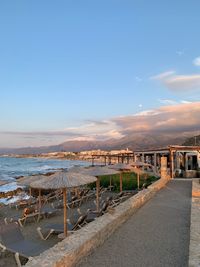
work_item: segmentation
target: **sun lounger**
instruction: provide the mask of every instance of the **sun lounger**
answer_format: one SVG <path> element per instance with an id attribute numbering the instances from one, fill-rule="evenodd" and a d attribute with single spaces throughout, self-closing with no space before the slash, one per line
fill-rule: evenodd
<path id="1" fill-rule="evenodd" d="M 132 195 L 136 194 L 138 192 L 132 192 L 134 193 L 130 192 L 123 191 L 121 192 L 114 197 L 112 197 L 110 198 L 111 206 L 112 207 L 114 207 L 118 205 L 122 202 L 127 199 Z"/>
<path id="2" fill-rule="evenodd" d="M 23 208 L 25 208 L 32 205 L 36 204 L 36 199 L 32 197 L 31 198 L 18 201 L 14 203 L 10 204 L 9 205 L 10 208 L 14 207 L 15 209 L 16 207 L 16 210 Z"/>
<path id="3" fill-rule="evenodd" d="M 54 192 L 52 192 L 47 195 L 45 195 L 43 196 L 43 200 L 44 204 L 48 203 L 55 200 L 59 200 L 62 196 L 62 192 L 61 190 L 57 190 Z"/>
<path id="4" fill-rule="evenodd" d="M 50 206 L 51 207 L 43 206 L 40 211 L 40 213 L 38 210 L 38 220 L 36 221 L 39 221 L 42 217 L 47 218 L 51 216 L 56 215 L 59 210 L 60 209 L 55 208 Z"/>
<path id="5" fill-rule="evenodd" d="M 59 234 L 64 232 L 64 225 L 62 224 L 48 224 L 44 227 L 47 232 L 46 237 L 42 232 L 42 230 L 40 226 L 39 228 L 38 226 L 37 231 L 41 239 L 46 240 L 48 239 L 50 235 L 54 233 Z M 73 225 L 68 221 L 68 231 L 72 233 L 73 232 L 81 228 L 86 222 L 87 214 L 83 215 L 81 215 L 78 219 L 76 223 Z"/>
<path id="6" fill-rule="evenodd" d="M 4 220 L 5 224 L 10 224 L 8 223 L 17 222 L 22 228 L 26 223 L 27 221 L 34 220 L 36 222 L 38 220 L 39 212 L 35 210 L 34 206 L 29 208 L 25 208 L 23 211 L 22 215 L 10 217 L 10 218 L 5 217 Z"/>
<path id="7" fill-rule="evenodd" d="M 104 201 L 101 209 L 99 210 L 101 211 L 96 211 L 88 210 L 87 212 L 87 216 L 86 220 L 88 223 L 94 220 L 98 217 L 102 216 L 105 212 L 106 213 L 107 210 L 110 204 L 110 202 L 108 201 Z"/>
<path id="8" fill-rule="evenodd" d="M 3 224 L 0 224 L 0 246 L 3 250 L 4 251 L 6 250 L 11 252 L 15 254 L 15 257 L 18 267 L 21 267 L 21 264 L 19 256 L 22 256 L 28 259 L 31 257 L 36 256 L 43 252 L 43 251 L 47 249 L 47 247 L 41 244 L 34 242 L 33 241 L 24 239 L 24 238 L 20 230 L 19 225 L 15 223 L 12 223 L 7 225 Z"/>

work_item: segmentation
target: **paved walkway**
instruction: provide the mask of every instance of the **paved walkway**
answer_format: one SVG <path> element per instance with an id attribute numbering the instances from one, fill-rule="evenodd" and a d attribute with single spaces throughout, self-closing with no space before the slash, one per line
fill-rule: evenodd
<path id="1" fill-rule="evenodd" d="M 77 266 L 82 267 L 169 267 L 184 267 L 188 266 L 189 243 L 190 233 L 190 220 L 191 198 L 191 193 L 192 181 L 173 180 L 168 183 L 168 185 L 158 193 L 112 235 L 102 246 L 98 248 L 80 264 Z"/>

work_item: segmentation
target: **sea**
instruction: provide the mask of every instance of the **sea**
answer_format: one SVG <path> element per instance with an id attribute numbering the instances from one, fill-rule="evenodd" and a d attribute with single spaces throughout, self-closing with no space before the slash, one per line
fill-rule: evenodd
<path id="1" fill-rule="evenodd" d="M 0 186 L 0 192 L 7 192 L 12 191 L 18 188 L 19 187 L 16 182 L 16 179 L 22 176 L 27 176 L 35 174 L 45 174 L 49 172 L 52 172 L 57 171 L 61 169 L 65 169 L 66 170 L 72 167 L 77 166 L 87 166 L 91 163 L 84 161 L 62 160 L 57 159 L 31 158 L 24 158 L 4 157 L 0 157 L 0 181 L 4 181 L 7 183 L 5 184 Z M 12 198 L 8 203 L 8 199 L 0 199 L 0 203 L 8 204 L 16 200 L 16 198 Z"/>

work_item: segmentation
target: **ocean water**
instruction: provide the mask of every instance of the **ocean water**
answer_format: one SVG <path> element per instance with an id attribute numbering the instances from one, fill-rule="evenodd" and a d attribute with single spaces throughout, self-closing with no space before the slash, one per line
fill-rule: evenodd
<path id="1" fill-rule="evenodd" d="M 50 172 L 55 171 L 62 168 L 66 169 L 70 168 L 74 166 L 86 166 L 90 164 L 91 163 L 80 161 L 62 160 L 54 159 L 32 158 L 18 158 L 4 157 L 0 157 L 0 180 L 7 181 L 8 181 L 8 183 L 4 185 L 0 186 L 0 192 L 7 192 L 13 190 L 14 190 L 18 187 L 16 183 L 16 178 L 22 176 L 26 176 L 36 174 L 42 174 Z"/>

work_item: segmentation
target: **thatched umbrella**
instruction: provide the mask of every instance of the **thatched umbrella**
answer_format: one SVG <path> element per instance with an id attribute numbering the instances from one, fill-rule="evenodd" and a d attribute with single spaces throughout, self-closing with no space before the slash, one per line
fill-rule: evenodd
<path id="1" fill-rule="evenodd" d="M 100 167 L 102 166 L 93 166 L 91 167 L 79 168 L 78 170 L 76 167 L 76 171 L 89 175 L 91 175 L 97 177 L 96 186 L 96 197 L 97 213 L 99 210 L 99 199 L 100 181 L 100 176 L 109 175 L 118 174 L 119 172 L 113 169 L 111 169 L 106 166 Z M 71 170 L 74 171 L 75 169 L 75 168 Z"/>
<path id="2" fill-rule="evenodd" d="M 140 182 L 140 174 L 141 174 L 144 172 L 138 168 L 141 167 L 147 167 L 152 165 L 147 163 L 141 162 L 132 162 L 134 163 L 129 164 L 134 167 L 133 171 L 137 174 L 137 180 L 138 188 L 139 190 Z"/>
<path id="3" fill-rule="evenodd" d="M 122 175 L 124 171 L 129 171 L 133 169 L 133 168 L 134 167 L 129 164 L 120 163 L 116 164 L 107 166 L 112 169 L 119 170 L 120 172 L 120 191 L 121 193 L 123 188 L 122 179 Z"/>
<path id="4" fill-rule="evenodd" d="M 48 189 L 62 189 L 63 193 L 63 197 L 64 215 L 64 235 L 66 238 L 67 234 L 67 207 L 66 209 L 67 203 L 67 199 L 66 188 L 72 188 L 91 183 L 97 181 L 96 177 L 89 175 L 85 175 L 81 173 L 77 173 L 60 171 L 61 172 L 57 172 L 54 174 L 32 183 L 31 182 L 31 187 L 33 188 Z"/>
<path id="5" fill-rule="evenodd" d="M 17 180 L 17 184 L 20 185 L 29 187 L 29 193 L 31 197 L 31 183 L 38 181 L 44 178 L 45 177 L 47 176 L 44 175 L 34 175 L 30 176 L 26 176 L 22 177 Z M 41 189 L 39 189 L 39 194 L 38 198 L 39 204 L 39 213 L 41 209 Z"/>

